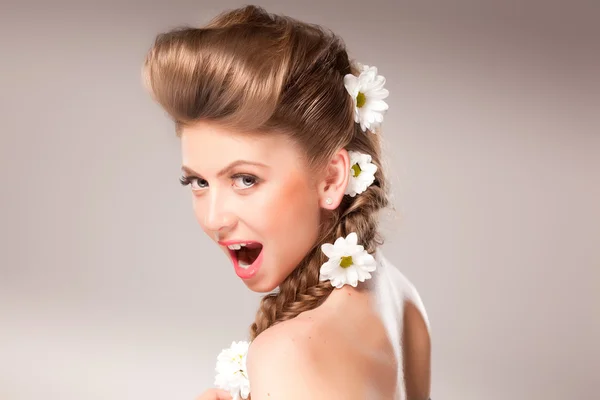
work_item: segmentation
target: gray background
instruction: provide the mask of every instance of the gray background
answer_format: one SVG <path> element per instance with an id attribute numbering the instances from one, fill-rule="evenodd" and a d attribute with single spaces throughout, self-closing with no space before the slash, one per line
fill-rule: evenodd
<path id="1" fill-rule="evenodd" d="M 386 254 L 418 287 L 431 318 L 433 338 L 433 399 L 596 399 L 599 366 L 600 212 L 600 55 L 598 2 L 505 1 L 343 2 L 321 0 L 298 2 L 264 1 L 267 9 L 329 26 L 344 37 L 354 58 L 379 67 L 391 92 L 384 136 L 397 211 L 385 217 Z M 221 252 L 205 238 L 193 218 L 190 193 L 178 185 L 180 162 L 179 145 L 168 119 L 143 91 L 139 78 L 142 60 L 156 33 L 184 24 L 201 24 L 225 8 L 240 6 L 241 1 L 168 1 L 160 2 L 22 2 L 1 5 L 0 104 L 1 253 L 0 278 L 0 400 L 192 399 L 212 384 L 215 356 L 233 340 L 244 339 L 259 298 L 244 287 Z"/>

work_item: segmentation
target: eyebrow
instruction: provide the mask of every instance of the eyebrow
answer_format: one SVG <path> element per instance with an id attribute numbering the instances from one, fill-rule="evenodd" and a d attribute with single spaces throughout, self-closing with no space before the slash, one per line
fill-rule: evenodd
<path id="1" fill-rule="evenodd" d="M 268 168 L 268 166 L 262 163 L 249 161 L 245 160 L 236 160 L 221 170 L 217 173 L 217 177 L 221 177 L 229 172 L 236 167 L 243 165 L 250 165 L 259 167 Z M 186 166 L 182 166 L 182 170 L 188 174 L 192 175 L 201 176 L 200 174 L 190 168 Z"/>

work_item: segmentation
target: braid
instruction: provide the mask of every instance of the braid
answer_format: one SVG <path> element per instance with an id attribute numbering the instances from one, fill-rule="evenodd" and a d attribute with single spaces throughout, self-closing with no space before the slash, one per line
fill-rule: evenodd
<path id="1" fill-rule="evenodd" d="M 319 282 L 319 268 L 326 260 L 319 247 L 314 247 L 305 258 L 303 262 L 281 283 L 278 293 L 266 295 L 261 301 L 255 322 L 251 326 L 250 335 L 252 340 L 262 332 L 274 324 L 291 319 L 303 312 L 316 308 L 325 301 L 333 289 L 329 282 Z"/>
<path id="2" fill-rule="evenodd" d="M 334 243 L 337 238 L 356 232 L 360 244 L 371 254 L 382 241 L 378 234 L 378 211 L 387 205 L 385 181 L 381 165 L 379 135 L 363 131 L 355 120 L 355 104 L 346 87 L 346 74 L 358 74 L 357 66 L 351 63 L 343 41 L 331 31 L 287 17 L 271 14 L 257 6 L 247 6 L 220 15 L 203 28 L 181 28 L 158 36 L 144 63 L 144 80 L 153 97 L 176 123 L 176 130 L 179 136 L 185 127 L 200 121 L 211 121 L 241 132 L 261 132 L 267 135 L 276 132 L 284 135 L 303 150 L 309 168 L 322 165 L 341 148 L 370 155 L 377 168 L 374 181 L 367 190 L 353 197 L 346 195 L 336 210 L 325 212 L 318 240 L 295 269 L 279 286 L 278 292 L 264 296 L 250 331 L 251 340 L 274 324 L 291 319 L 322 304 L 333 291 L 331 282 L 320 282 L 320 268 L 328 260 L 321 250 L 322 243 Z"/>
<path id="3" fill-rule="evenodd" d="M 281 284 L 278 292 L 266 295 L 262 299 L 254 322 L 251 326 L 250 333 L 251 341 L 262 332 L 274 324 L 292 319 L 301 313 L 316 308 L 324 302 L 334 289 L 329 281 L 321 282 L 319 278 L 321 264 L 327 262 L 327 258 L 322 252 L 319 246 L 323 243 L 332 243 L 339 237 L 346 236 L 352 232 L 356 232 L 360 243 L 368 253 L 373 253 L 377 247 L 383 243 L 383 239 L 378 232 L 378 211 L 387 206 L 389 202 L 387 195 L 385 179 L 379 161 L 378 140 L 377 136 L 367 132 L 370 137 L 360 131 L 360 138 L 367 137 L 366 144 L 364 139 L 358 141 L 354 144 L 360 147 L 368 147 L 373 155 L 373 160 L 378 166 L 375 182 L 364 192 L 354 197 L 345 196 L 338 209 L 331 213 L 320 238 L 298 266 Z"/>

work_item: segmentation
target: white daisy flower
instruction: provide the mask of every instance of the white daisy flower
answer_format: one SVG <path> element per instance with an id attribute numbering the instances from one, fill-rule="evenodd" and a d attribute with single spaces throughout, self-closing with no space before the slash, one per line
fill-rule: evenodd
<path id="1" fill-rule="evenodd" d="M 389 96 L 389 91 L 383 87 L 385 85 L 386 79 L 382 76 L 377 74 L 377 67 L 358 64 L 360 72 L 358 77 L 352 74 L 347 74 L 344 78 L 344 84 L 346 89 L 353 99 L 355 108 L 355 122 L 359 123 L 363 132 L 367 129 L 373 132 L 383 121 L 383 115 L 388 109 L 388 104 L 383 100 Z"/>
<path id="2" fill-rule="evenodd" d="M 246 366 L 246 359 L 249 347 L 249 342 L 241 341 L 239 342 L 232 342 L 231 346 L 221 351 L 217 358 L 216 375 L 214 383 L 216 387 L 228 391 L 235 400 L 248 399 L 250 392 L 250 386 Z"/>
<path id="3" fill-rule="evenodd" d="M 363 246 L 357 244 L 357 234 L 354 231 L 345 238 L 341 237 L 337 239 L 334 244 L 327 243 L 322 245 L 321 250 L 330 259 L 322 265 L 320 271 L 320 281 L 330 280 L 332 285 L 337 288 L 341 288 L 346 284 L 356 287 L 359 281 L 362 282 L 372 277 L 370 273 L 376 269 L 376 261 L 372 255 L 365 251 Z"/>
<path id="4" fill-rule="evenodd" d="M 348 184 L 344 193 L 353 197 L 365 191 L 375 180 L 375 174 L 377 170 L 377 166 L 371 162 L 373 158 L 369 155 L 353 151 L 348 151 L 350 158 L 350 175 Z"/>

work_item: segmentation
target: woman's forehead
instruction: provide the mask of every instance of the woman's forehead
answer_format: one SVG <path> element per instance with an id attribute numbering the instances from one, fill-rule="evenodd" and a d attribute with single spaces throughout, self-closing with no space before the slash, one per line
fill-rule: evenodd
<path id="1" fill-rule="evenodd" d="M 263 134 L 241 132 L 224 128 L 214 124 L 204 122 L 182 129 L 181 140 L 183 164 L 193 169 L 216 169 L 238 160 L 246 160 L 283 168 L 303 167 L 303 159 L 301 150 L 284 135 L 275 133 Z"/>

